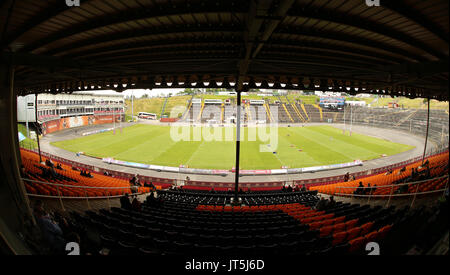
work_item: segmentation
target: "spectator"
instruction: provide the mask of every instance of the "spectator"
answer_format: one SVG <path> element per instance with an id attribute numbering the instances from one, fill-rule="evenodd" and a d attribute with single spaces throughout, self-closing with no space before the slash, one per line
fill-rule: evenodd
<path id="1" fill-rule="evenodd" d="M 25 177 L 26 173 L 25 166 L 22 164 L 20 167 L 20 175 L 23 179 Z"/>
<path id="2" fill-rule="evenodd" d="M 153 191 L 146 197 L 146 204 L 151 205 L 155 204 L 156 201 L 155 194 Z"/>
<path id="3" fill-rule="evenodd" d="M 367 187 L 364 191 L 364 194 L 370 194 L 372 189 L 370 185 L 370 183 L 368 183 Z"/>
<path id="4" fill-rule="evenodd" d="M 317 203 L 315 206 L 315 209 L 319 211 L 324 210 L 327 206 L 327 202 L 324 197 L 321 197 L 321 198 Z"/>
<path id="5" fill-rule="evenodd" d="M 362 194 L 364 186 L 362 182 L 360 180 L 359 185 L 355 191 L 354 194 Z"/>
<path id="6" fill-rule="evenodd" d="M 55 220 L 47 213 L 44 210 L 42 201 L 38 200 L 35 204 L 34 209 L 34 214 L 36 221 L 42 232 L 44 239 L 49 245 L 52 252 L 57 253 L 63 253 L 65 248 L 66 240 L 64 239 L 63 232 L 61 228 Z"/>
<path id="7" fill-rule="evenodd" d="M 326 206 L 327 209 L 331 209 L 336 205 L 336 201 L 335 201 L 333 196 L 330 196 L 329 201 L 327 204 L 327 208 Z"/>
<path id="8" fill-rule="evenodd" d="M 417 170 L 415 168 L 411 168 L 411 180 L 414 180 L 417 176 Z"/>
<path id="9" fill-rule="evenodd" d="M 45 162 L 46 166 L 50 167 L 54 167 L 54 166 L 53 162 L 49 159 L 45 159 L 47 160 Z"/>
<path id="10" fill-rule="evenodd" d="M 216 193 L 215 189 L 213 188 L 211 188 L 210 193 Z"/>
<path id="11" fill-rule="evenodd" d="M 344 176 L 344 182 L 348 182 L 350 178 L 350 175 L 348 171 Z"/>
<path id="12" fill-rule="evenodd" d="M 137 199 L 137 195 L 136 197 L 135 195 L 131 205 L 132 210 L 137 211 L 141 211 L 141 202 Z"/>
<path id="13" fill-rule="evenodd" d="M 56 169 L 63 170 L 64 170 L 62 167 L 60 163 L 58 163 L 56 167 Z"/>
<path id="14" fill-rule="evenodd" d="M 131 210 L 132 208 L 132 207 L 129 197 L 128 193 L 124 193 L 126 194 L 120 198 L 121 208 L 128 210 Z"/>
<path id="15" fill-rule="evenodd" d="M 377 185 L 375 183 L 372 188 L 372 194 L 374 194 L 375 193 L 377 189 Z"/>

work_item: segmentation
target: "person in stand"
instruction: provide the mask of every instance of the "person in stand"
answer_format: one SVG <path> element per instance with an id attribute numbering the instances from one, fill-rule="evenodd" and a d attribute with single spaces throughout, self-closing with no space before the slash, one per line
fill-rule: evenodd
<path id="1" fill-rule="evenodd" d="M 306 192 L 307 190 L 306 186 L 304 185 L 306 184 L 303 184 L 301 190 L 302 192 Z"/>
<path id="2" fill-rule="evenodd" d="M 336 205 L 336 201 L 335 201 L 333 196 L 330 196 L 329 201 L 327 204 L 327 209 L 331 209 Z"/>
<path id="3" fill-rule="evenodd" d="M 292 192 L 293 190 L 291 186 L 290 185 L 288 186 L 286 191 L 288 192 Z"/>
<path id="4" fill-rule="evenodd" d="M 137 211 L 141 211 L 141 202 L 137 199 L 137 195 L 136 197 L 135 195 L 131 205 L 132 210 Z"/>
<path id="5" fill-rule="evenodd" d="M 132 208 L 132 207 L 129 197 L 128 193 L 124 193 L 126 194 L 120 198 L 121 209 L 122 208 L 127 210 L 131 210 Z"/>
<path id="6" fill-rule="evenodd" d="M 66 242 L 63 231 L 57 222 L 52 218 L 50 214 L 46 213 L 43 208 L 43 203 L 39 199 L 35 204 L 33 211 L 36 221 L 42 232 L 44 239 L 49 245 L 53 253 L 63 253 L 65 246 Z"/>
<path id="7" fill-rule="evenodd" d="M 345 182 L 349 181 L 350 177 L 350 175 L 348 171 L 344 176 L 344 182 Z"/>
<path id="8" fill-rule="evenodd" d="M 321 197 L 321 198 L 317 203 L 314 208 L 319 211 L 324 210 L 327 206 L 327 202 L 324 197 Z"/>
<path id="9" fill-rule="evenodd" d="M 360 180 L 359 185 L 355 191 L 354 194 L 362 194 L 364 186 L 363 185 L 361 181 Z"/>

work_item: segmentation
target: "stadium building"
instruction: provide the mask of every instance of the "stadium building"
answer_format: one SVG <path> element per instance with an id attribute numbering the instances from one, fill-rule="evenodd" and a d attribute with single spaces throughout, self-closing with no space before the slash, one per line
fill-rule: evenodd
<path id="1" fill-rule="evenodd" d="M 113 94 L 109 95 L 98 95 L 87 93 L 74 93 L 70 94 L 47 94 L 29 95 L 17 98 L 17 122 L 33 123 L 37 122 L 39 132 L 43 135 L 57 131 L 70 128 L 83 126 L 118 122 L 124 119 L 124 99 L 122 95 Z"/>
<path id="2" fill-rule="evenodd" d="M 266 268 L 276 256 L 293 257 L 295 265 L 299 256 L 448 254 L 448 170 L 449 166 L 448 43 L 448 1 L 383 1 L 378 7 L 359 0 L 320 1 L 266 0 L 241 1 L 227 0 L 204 1 L 82 0 L 79 6 L 66 5 L 66 1 L 25 1 L 4 0 L 0 6 L 6 16 L 1 16 L 0 110 L 2 134 L 0 138 L 0 246 L 2 254 L 97 255 L 124 255 L 252 258 L 266 261 Z M 179 95 L 125 100 L 124 92 L 131 89 L 185 89 Z M 125 114 L 137 119 L 126 120 Z"/>

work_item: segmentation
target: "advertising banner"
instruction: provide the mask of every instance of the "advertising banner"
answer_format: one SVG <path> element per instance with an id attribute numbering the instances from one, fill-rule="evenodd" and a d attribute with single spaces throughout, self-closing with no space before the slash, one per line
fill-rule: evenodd
<path id="1" fill-rule="evenodd" d="M 62 118 L 42 123 L 41 128 L 42 126 L 42 131 L 43 135 L 70 128 L 91 125 L 96 125 L 109 123 L 113 123 L 113 116 L 111 115 L 98 116 L 94 115 L 84 116 L 70 117 Z M 120 116 L 115 116 L 116 123 L 120 121 Z"/>

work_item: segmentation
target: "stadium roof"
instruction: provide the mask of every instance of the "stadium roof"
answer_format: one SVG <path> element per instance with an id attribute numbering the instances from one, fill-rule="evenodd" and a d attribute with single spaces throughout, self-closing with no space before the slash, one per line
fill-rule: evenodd
<path id="1" fill-rule="evenodd" d="M 2 16 L 0 20 L 1 34 L 2 62 L 10 62 L 16 66 L 15 85 L 19 93 L 42 92 L 66 92 L 78 90 L 181 87 L 217 87 L 244 90 L 251 88 L 289 89 L 340 90 L 350 93 L 368 92 L 413 97 L 429 97 L 448 101 L 449 0 L 409 0 L 381 1 L 381 6 L 368 6 L 365 0 L 216 0 L 212 1 L 192 0 L 81 0 L 81 6 L 68 7 L 65 0 L 36 1 L 32 0 L 4 0 L 0 5 Z"/>

